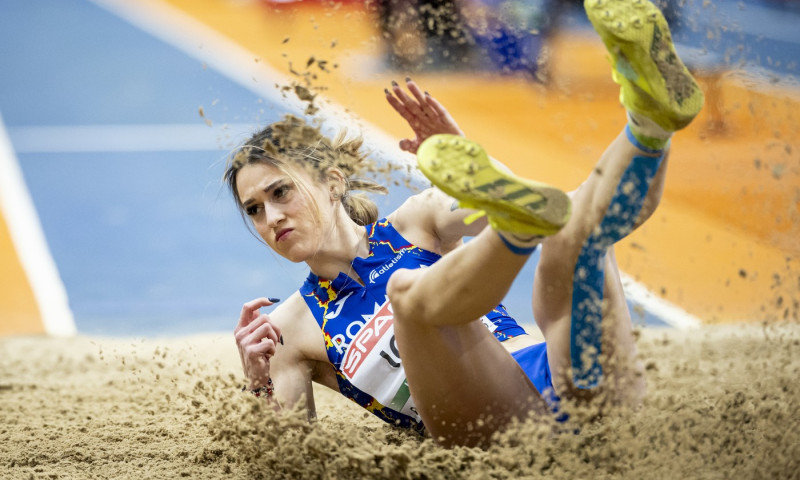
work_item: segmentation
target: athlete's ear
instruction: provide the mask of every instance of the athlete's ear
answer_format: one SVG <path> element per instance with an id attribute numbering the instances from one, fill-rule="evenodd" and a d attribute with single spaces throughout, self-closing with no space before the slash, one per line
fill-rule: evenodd
<path id="1" fill-rule="evenodd" d="M 347 188 L 347 182 L 343 173 L 338 168 L 331 168 L 326 173 L 326 179 L 330 194 L 331 200 L 339 200 L 345 195 Z"/>

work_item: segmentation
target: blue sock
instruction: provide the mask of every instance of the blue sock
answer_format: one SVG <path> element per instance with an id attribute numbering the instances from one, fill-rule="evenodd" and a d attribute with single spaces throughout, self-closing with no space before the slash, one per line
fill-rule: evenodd
<path id="1" fill-rule="evenodd" d="M 625 129 L 626 136 L 631 143 L 637 148 L 647 153 L 654 154 L 662 154 L 668 145 L 669 144 L 669 140 L 664 141 L 664 147 L 656 149 L 648 147 L 644 144 L 637 138 L 628 124 Z"/>
<path id="2" fill-rule="evenodd" d="M 516 245 L 510 241 L 501 233 L 497 232 L 498 235 L 508 249 L 513 253 L 517 255 L 528 255 L 532 254 L 539 245 L 539 242 L 538 242 L 531 246 L 520 246 Z"/>

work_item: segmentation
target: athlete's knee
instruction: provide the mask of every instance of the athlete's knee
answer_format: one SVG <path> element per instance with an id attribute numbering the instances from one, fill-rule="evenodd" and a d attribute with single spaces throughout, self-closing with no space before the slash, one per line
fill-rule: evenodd
<path id="1" fill-rule="evenodd" d="M 574 238 L 568 237 L 560 237 L 546 240 L 542 247 L 539 261 L 536 267 L 536 274 L 537 278 L 541 277 L 543 282 L 545 282 L 553 288 L 563 289 L 571 284 L 575 266 L 583 244 L 577 242 Z"/>
<path id="2" fill-rule="evenodd" d="M 416 271 L 402 268 L 394 272 L 386 285 L 386 293 L 391 301 L 395 317 L 405 318 L 410 311 L 413 311 L 414 304 L 418 302 L 415 300 L 414 287 L 414 280 L 417 278 Z"/>
<path id="3" fill-rule="evenodd" d="M 424 308 L 423 302 L 419 294 L 414 288 L 415 281 L 421 272 L 419 270 L 399 269 L 392 274 L 387 285 L 387 294 L 392 304 L 393 312 L 396 319 L 404 320 L 413 318 L 418 315 L 423 314 Z"/>

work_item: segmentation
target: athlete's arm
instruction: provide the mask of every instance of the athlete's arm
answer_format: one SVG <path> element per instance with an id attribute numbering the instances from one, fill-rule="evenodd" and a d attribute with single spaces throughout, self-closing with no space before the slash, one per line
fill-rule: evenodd
<path id="1" fill-rule="evenodd" d="M 317 369 L 318 355 L 309 355 L 308 349 L 310 345 L 308 332 L 304 332 L 308 327 L 307 322 L 300 319 L 307 310 L 298 308 L 297 296 L 293 296 L 269 314 L 261 313 L 259 309 L 273 304 L 266 298 L 256 299 L 244 305 L 239 322 L 234 332 L 244 372 L 249 382 L 248 388 L 255 389 L 266 386 L 271 379 L 274 390 L 271 398 L 264 398 L 277 409 L 290 408 L 304 398 L 309 418 L 315 417 L 315 409 L 311 382 Z M 321 335 L 317 327 L 315 334 L 314 338 Z"/>
<path id="2" fill-rule="evenodd" d="M 459 208 L 455 199 L 434 188 L 411 197 L 395 212 L 389 216 L 390 220 L 402 235 L 417 246 L 442 254 L 461 244 L 462 237 L 477 235 L 487 224 L 485 218 L 481 218 L 467 225 L 463 221 L 476 211 Z M 408 123 L 416 135 L 415 139 L 404 139 L 400 141 L 400 149 L 415 153 L 422 142 L 432 135 L 445 133 L 463 136 L 463 132 L 446 109 L 433 97 L 420 89 L 415 82 L 408 80 L 406 86 L 411 95 L 394 83 L 391 91 L 386 90 L 386 98 L 389 103 Z"/>
<path id="3" fill-rule="evenodd" d="M 475 210 L 463 209 L 458 207 L 454 199 L 436 188 L 431 188 L 411 197 L 394 212 L 388 218 L 401 235 L 415 245 L 440 254 L 444 254 L 461 244 L 463 236 L 476 236 L 487 224 L 485 217 L 481 217 L 468 225 L 463 222 L 469 215 L 474 214 Z"/>

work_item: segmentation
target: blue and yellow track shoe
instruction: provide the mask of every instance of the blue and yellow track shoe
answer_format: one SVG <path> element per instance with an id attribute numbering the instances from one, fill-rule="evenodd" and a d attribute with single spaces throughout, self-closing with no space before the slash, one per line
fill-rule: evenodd
<path id="1" fill-rule="evenodd" d="M 517 177 L 503 166 L 489 157 L 480 145 L 462 137 L 448 134 L 433 135 L 422 143 L 417 152 L 418 164 L 424 175 L 437 187 L 459 201 L 460 207 L 485 212 L 490 225 L 496 230 L 527 235 L 546 236 L 557 233 L 567 222 L 571 213 L 571 200 L 562 190 L 545 184 Z"/>
<path id="2" fill-rule="evenodd" d="M 600 36 L 610 54 L 613 65 L 612 78 L 621 86 L 620 101 L 629 111 L 646 116 L 668 131 L 677 131 L 689 124 L 702 108 L 704 101 L 703 92 L 675 51 L 668 25 L 660 10 L 648 0 L 585 0 L 584 6 L 589 19 Z"/>

